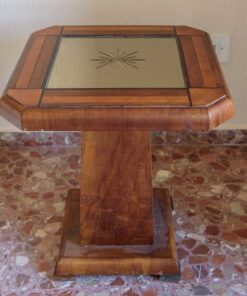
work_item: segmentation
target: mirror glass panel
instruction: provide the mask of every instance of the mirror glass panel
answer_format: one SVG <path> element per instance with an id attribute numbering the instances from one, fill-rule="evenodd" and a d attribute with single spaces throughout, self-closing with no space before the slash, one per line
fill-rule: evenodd
<path id="1" fill-rule="evenodd" d="M 59 88 L 71 89 L 100 88 L 183 88 L 186 86 L 176 37 L 129 37 L 95 36 L 89 37 L 78 36 L 74 37 L 62 37 L 60 45 L 55 60 L 52 66 L 46 87 L 50 89 Z"/>

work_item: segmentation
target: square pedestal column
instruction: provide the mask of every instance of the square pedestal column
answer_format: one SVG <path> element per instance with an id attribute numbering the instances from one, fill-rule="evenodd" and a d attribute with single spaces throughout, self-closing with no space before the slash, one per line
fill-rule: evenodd
<path id="1" fill-rule="evenodd" d="M 56 275 L 61 276 L 80 275 L 142 274 L 162 275 L 166 274 L 178 276 L 179 272 L 176 255 L 176 248 L 172 220 L 171 198 L 168 191 L 164 189 L 152 189 L 151 180 L 151 141 L 149 132 L 117 132 L 85 132 L 83 136 L 81 189 L 70 190 L 67 201 L 64 227 L 59 260 L 56 267 Z"/>

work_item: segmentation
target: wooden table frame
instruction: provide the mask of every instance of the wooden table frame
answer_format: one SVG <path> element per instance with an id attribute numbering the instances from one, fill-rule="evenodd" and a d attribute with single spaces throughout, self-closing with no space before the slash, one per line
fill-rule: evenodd
<path id="1" fill-rule="evenodd" d="M 233 113 L 232 101 L 208 34 L 204 31 L 182 26 L 55 26 L 32 34 L 20 59 L 0 103 L 1 113 L 10 121 L 23 130 L 83 131 L 82 167 L 81 190 L 71 190 L 67 203 L 60 257 L 56 269 L 56 275 L 101 274 L 179 274 L 171 212 L 171 201 L 168 191 L 161 189 L 151 189 L 151 153 L 150 134 L 151 130 L 206 131 L 214 128 L 231 117 Z M 47 89 L 46 84 L 49 73 L 63 36 L 83 36 L 176 36 L 179 46 L 187 87 L 177 89 Z M 153 215 L 153 210 L 160 215 Z"/>

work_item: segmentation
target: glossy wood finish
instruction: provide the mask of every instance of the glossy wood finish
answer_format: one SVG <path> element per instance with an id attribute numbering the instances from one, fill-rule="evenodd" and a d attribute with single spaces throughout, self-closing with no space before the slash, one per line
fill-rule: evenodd
<path id="1" fill-rule="evenodd" d="M 222 88 L 192 88 L 190 89 L 189 89 L 191 101 L 194 106 L 209 106 L 210 104 L 214 104 L 218 101 L 223 99 L 226 98 L 226 93 L 224 89 Z"/>
<path id="2" fill-rule="evenodd" d="M 44 41 L 42 49 L 40 52 L 39 58 L 32 73 L 32 77 L 29 83 L 28 87 L 31 88 L 42 88 L 45 81 L 48 70 L 49 64 L 51 60 L 53 52 L 55 48 L 58 41 L 58 38 L 55 36 L 47 36 Z"/>
<path id="3" fill-rule="evenodd" d="M 165 189 L 155 189 L 152 200 L 151 171 L 150 130 L 199 131 L 206 131 L 214 128 L 228 119 L 234 114 L 232 100 L 207 32 L 183 26 L 54 26 L 34 33 L 29 40 L 0 103 L 1 113 L 17 126 L 25 130 L 62 130 L 85 131 L 82 164 L 81 190 L 72 190 L 66 205 L 66 214 L 59 260 L 56 269 L 57 276 L 104 274 L 179 274 L 179 269 L 177 263 L 170 197 Z M 178 89 L 46 89 L 47 78 L 55 58 L 62 36 L 81 36 L 79 35 L 122 36 L 176 36 L 181 53 L 181 59 L 184 69 L 186 88 Z"/>
<path id="4" fill-rule="evenodd" d="M 110 132 L 83 132 L 83 140 L 82 157 L 81 198 L 81 237 L 80 241 L 82 245 L 143 244 L 151 244 L 153 238 L 151 168 L 151 141 L 149 132 Z M 140 225 L 142 225 L 142 231 L 140 231 Z"/>
<path id="5" fill-rule="evenodd" d="M 16 89 L 16 91 L 20 91 L 23 89 L 29 90 L 30 89 L 41 89 L 45 87 L 45 83 L 49 69 L 49 67 L 59 39 L 58 36 L 32 35 L 29 40 L 23 53 L 11 78 L 7 91 L 7 93 L 9 89 Z M 26 104 L 22 100 L 22 104 Z M 37 102 L 36 107 L 39 106 Z M 12 97 L 15 98 L 15 96 Z"/>
<path id="6" fill-rule="evenodd" d="M 190 87 L 200 88 L 211 87 L 217 88 L 218 87 L 223 87 L 223 80 L 222 75 L 219 68 L 216 65 L 215 57 L 214 59 L 210 49 L 208 40 L 207 36 L 181 36 L 180 38 L 183 51 L 188 74 L 189 81 Z"/>
<path id="7" fill-rule="evenodd" d="M 173 26 L 140 26 L 136 25 L 138 26 L 67 26 L 63 28 L 63 30 L 62 34 L 66 36 L 72 35 L 74 36 L 83 35 L 132 35 L 130 36 L 139 35 L 158 35 L 165 36 L 174 35 L 175 33 L 175 27 Z"/>
<path id="8" fill-rule="evenodd" d="M 26 130 L 110 130 L 128 129 L 147 130 L 161 129 L 182 131 L 195 130 L 205 131 L 216 126 L 234 115 L 231 97 L 215 54 L 208 34 L 200 30 L 183 26 L 67 26 L 63 27 L 55 26 L 34 33 L 29 40 L 5 93 L 1 105 L 5 111 L 11 107 L 5 104 L 16 105 L 11 100 L 24 107 L 20 113 L 19 108 L 12 111 L 20 114 L 15 117 L 15 124 Z M 45 89 L 47 75 L 54 60 L 62 36 L 74 36 L 84 35 L 125 36 L 176 36 L 181 50 L 181 58 L 185 65 L 184 70 L 188 84 L 187 89 L 140 89 L 74 90 L 69 89 L 63 90 L 51 90 Z M 41 92 L 38 100 L 36 94 L 32 97 L 31 93 L 35 88 Z M 9 116 L 9 112 L 5 112 L 7 118 L 13 119 Z"/>
<path id="9" fill-rule="evenodd" d="M 190 87 L 201 87 L 203 84 L 202 75 L 198 61 L 195 48 L 191 36 L 182 36 L 180 37 L 181 49 L 182 47 L 185 62 L 188 76 L 189 84 Z"/>
<path id="10" fill-rule="evenodd" d="M 223 86 L 222 81 L 222 79 L 218 70 L 216 67 L 216 64 L 209 49 L 209 46 L 207 38 L 203 36 L 193 36 L 192 39 L 193 44 L 195 48 L 196 53 L 200 69 L 202 74 L 203 86 L 208 87 L 221 87 Z"/>
<path id="11" fill-rule="evenodd" d="M 167 190 L 163 189 L 154 189 L 154 203 L 156 214 L 154 221 L 154 243 L 151 245 L 143 245 L 139 246 L 131 245 L 121 246 L 117 245 L 107 246 L 79 246 L 79 232 L 80 226 L 79 221 L 80 211 L 79 213 L 80 194 L 79 190 L 71 190 L 67 199 L 64 228 L 63 226 L 62 246 L 55 272 L 56 276 L 90 275 L 99 274 L 106 275 L 129 274 L 136 275 L 141 274 L 164 275 L 174 276 L 179 280 L 179 268 L 177 262 L 175 238 L 171 212 L 171 198 Z M 164 238 L 159 235 L 164 232 Z"/>
<path id="12" fill-rule="evenodd" d="M 8 118 L 8 122 L 9 120 L 12 124 L 21 129 L 22 127 L 21 123 L 22 121 L 21 115 L 23 111 L 24 107 L 13 100 L 9 97 L 8 96 L 4 96 L 0 101 L 0 115 L 4 117 L 4 118 Z"/>
<path id="13" fill-rule="evenodd" d="M 227 105 L 229 109 L 223 109 L 223 112 L 214 105 L 208 106 L 203 108 L 199 107 L 194 107 L 193 109 L 177 107 L 178 108 L 154 108 L 156 107 L 142 108 L 113 107 L 109 108 L 86 108 L 82 109 L 72 108 L 47 109 L 49 108 L 30 110 L 25 110 L 22 115 L 22 125 L 23 129 L 28 130 L 32 125 L 32 130 L 38 130 L 42 126 L 42 130 L 62 130 L 67 131 L 71 130 L 76 131 L 80 129 L 87 131 L 124 130 L 139 130 L 148 131 L 152 130 L 183 131 L 205 131 L 216 127 L 221 122 L 216 123 L 214 119 L 218 112 L 226 120 L 232 116 L 232 103 L 231 99 L 223 98 L 221 106 Z"/>
<path id="14" fill-rule="evenodd" d="M 54 90 L 50 89 L 45 91 L 42 99 L 41 106 L 47 108 L 54 106 L 55 107 L 59 105 L 66 106 L 82 106 L 80 105 L 89 106 L 136 106 L 183 106 L 190 106 L 190 101 L 187 89 L 178 89 L 170 90 L 162 89 L 158 90 L 158 89 L 153 90 L 137 89 L 117 90 L 119 89 L 105 90 Z"/>
<path id="15" fill-rule="evenodd" d="M 197 36 L 206 35 L 207 33 L 201 30 L 194 28 L 186 26 L 175 26 L 175 30 L 177 35 L 180 36 Z"/>
<path id="16" fill-rule="evenodd" d="M 7 91 L 7 95 L 10 97 L 15 98 L 14 100 L 18 103 L 25 107 L 36 107 L 39 102 L 42 92 L 42 90 L 40 89 L 10 89 Z"/>

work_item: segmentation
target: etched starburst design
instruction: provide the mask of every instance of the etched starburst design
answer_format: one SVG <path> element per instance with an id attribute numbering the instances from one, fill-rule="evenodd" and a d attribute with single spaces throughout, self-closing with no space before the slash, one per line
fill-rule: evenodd
<path id="1" fill-rule="evenodd" d="M 113 52 L 107 53 L 102 51 L 98 51 L 98 57 L 90 60 L 98 63 L 97 69 L 98 69 L 109 66 L 116 66 L 117 68 L 121 68 L 130 67 L 138 69 L 138 62 L 141 62 L 146 60 L 144 59 L 138 58 L 137 53 L 138 55 L 138 51 L 128 52 L 122 52 L 122 54 L 118 48 L 114 54 Z"/>

